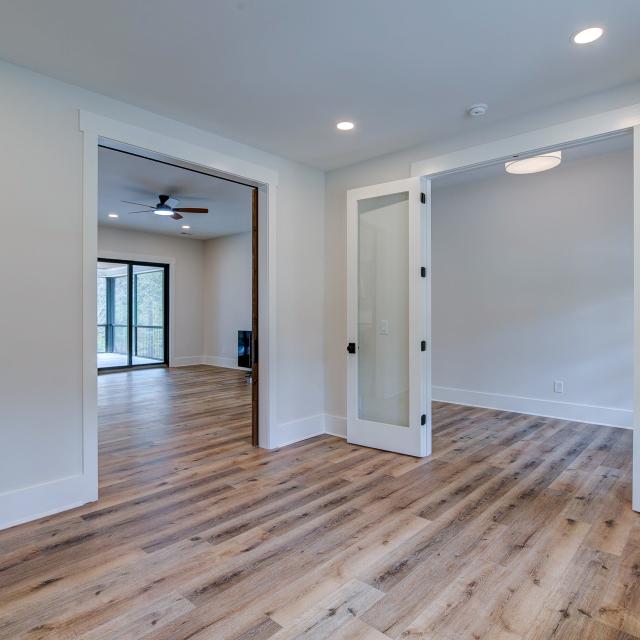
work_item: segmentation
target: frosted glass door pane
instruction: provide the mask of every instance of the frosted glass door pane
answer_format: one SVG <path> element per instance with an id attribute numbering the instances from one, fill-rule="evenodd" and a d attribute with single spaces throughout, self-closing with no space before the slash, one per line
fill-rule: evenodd
<path id="1" fill-rule="evenodd" d="M 408 262 L 409 238 L 409 193 L 403 193 L 358 200 L 358 415 L 360 419 L 409 427 L 409 285 Z"/>

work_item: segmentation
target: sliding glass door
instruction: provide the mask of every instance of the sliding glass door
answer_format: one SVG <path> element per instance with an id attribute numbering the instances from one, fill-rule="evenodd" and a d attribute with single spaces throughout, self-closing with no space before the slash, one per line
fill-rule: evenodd
<path id="1" fill-rule="evenodd" d="M 99 369 L 108 369 L 168 364 L 168 265 L 160 264 L 99 259 L 97 270 L 97 360 Z"/>
<path id="2" fill-rule="evenodd" d="M 132 265 L 133 273 L 133 351 L 132 360 L 134 365 L 142 364 L 165 363 L 165 306 L 164 302 L 165 284 L 165 266 L 142 265 L 136 264 Z"/>

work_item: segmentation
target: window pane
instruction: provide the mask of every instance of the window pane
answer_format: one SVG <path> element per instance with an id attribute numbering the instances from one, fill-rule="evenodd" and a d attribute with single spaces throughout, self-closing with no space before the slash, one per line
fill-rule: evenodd
<path id="1" fill-rule="evenodd" d="M 114 307 L 113 316 L 115 325 L 127 325 L 128 321 L 128 314 L 127 309 L 128 303 L 127 280 L 125 276 L 114 277 Z"/>
<path id="2" fill-rule="evenodd" d="M 164 361 L 164 269 L 156 267 L 141 265 L 134 265 L 133 269 L 134 277 L 134 355 L 138 358 Z M 144 364 L 144 362 L 137 362 L 137 364 Z"/>
<path id="3" fill-rule="evenodd" d="M 97 281 L 97 325 L 105 325 L 107 321 L 107 304 L 106 299 L 107 291 L 106 278 L 104 277 L 98 276 Z"/>

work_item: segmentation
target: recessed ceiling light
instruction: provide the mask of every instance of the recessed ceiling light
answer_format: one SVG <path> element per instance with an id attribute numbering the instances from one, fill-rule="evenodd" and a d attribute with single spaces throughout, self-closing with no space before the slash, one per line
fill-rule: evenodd
<path id="1" fill-rule="evenodd" d="M 603 34 L 603 29 L 600 27 L 589 27 L 578 32 L 573 35 L 572 39 L 575 44 L 588 44 L 593 42 L 599 39 Z"/>
<path id="2" fill-rule="evenodd" d="M 560 164 L 562 155 L 560 151 L 554 151 L 543 154 L 537 156 L 509 161 L 505 162 L 505 168 L 508 173 L 515 174 L 527 174 L 541 172 L 554 168 Z"/>
<path id="3" fill-rule="evenodd" d="M 338 122 L 336 126 L 338 130 L 345 131 L 349 131 L 353 129 L 354 129 L 354 123 L 349 121 L 340 121 L 342 122 Z"/>
<path id="4" fill-rule="evenodd" d="M 108 213 L 108 217 L 114 219 L 119 218 L 119 214 L 114 212 L 110 212 L 112 213 Z"/>
<path id="5" fill-rule="evenodd" d="M 191 229 L 191 226 L 189 225 L 181 225 L 181 228 L 185 230 Z"/>

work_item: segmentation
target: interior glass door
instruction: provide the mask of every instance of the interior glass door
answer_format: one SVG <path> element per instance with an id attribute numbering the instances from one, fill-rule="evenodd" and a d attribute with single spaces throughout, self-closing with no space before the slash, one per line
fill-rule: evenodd
<path id="1" fill-rule="evenodd" d="M 429 304 L 430 294 L 428 274 L 429 252 L 429 214 L 427 200 L 428 183 L 412 179 L 349 191 L 348 198 L 348 331 L 349 340 L 347 362 L 347 434 L 349 442 L 417 456 L 430 453 L 430 395 Z"/>
<path id="2" fill-rule="evenodd" d="M 160 266 L 142 265 L 134 264 L 133 269 L 133 294 L 134 308 L 132 329 L 133 333 L 133 344 L 132 365 L 164 363 L 165 359 L 164 292 L 164 267 Z"/>

